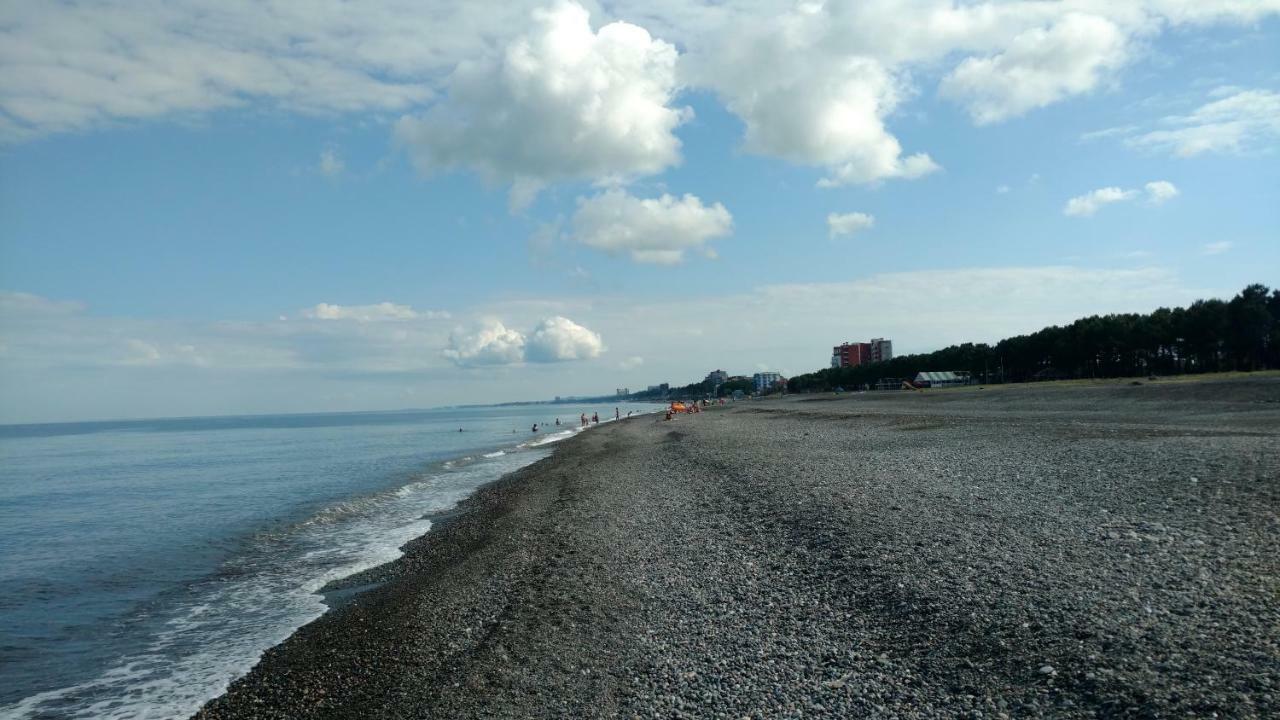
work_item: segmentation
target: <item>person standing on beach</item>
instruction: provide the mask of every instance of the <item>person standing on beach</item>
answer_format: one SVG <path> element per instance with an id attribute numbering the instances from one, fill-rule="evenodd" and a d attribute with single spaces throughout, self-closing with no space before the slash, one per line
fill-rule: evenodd
<path id="1" fill-rule="evenodd" d="M 620 413 L 619 408 L 615 407 L 615 420 L 621 419 L 620 418 Z"/>
<path id="2" fill-rule="evenodd" d="M 586 427 L 588 425 L 588 421 L 587 417 L 585 413 L 581 414 L 581 425 L 582 427 Z"/>
<path id="3" fill-rule="evenodd" d="M 593 423 L 599 423 L 599 420 L 598 413 L 593 413 L 592 420 Z"/>

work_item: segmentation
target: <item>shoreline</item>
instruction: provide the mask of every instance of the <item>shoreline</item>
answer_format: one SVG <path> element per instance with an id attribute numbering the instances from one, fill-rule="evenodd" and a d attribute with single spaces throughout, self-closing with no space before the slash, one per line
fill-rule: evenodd
<path id="1" fill-rule="evenodd" d="M 264 654 L 256 667 L 196 714 L 197 718 L 407 716 L 478 717 L 631 716 L 846 716 L 850 714 L 1065 716 L 1199 713 L 1253 718 L 1280 709 L 1280 650 L 1266 632 L 1279 619 L 1264 578 L 1275 551 L 1280 382 L 1264 377 L 1261 382 L 1028 389 L 1024 392 L 842 397 L 793 396 L 654 423 L 619 423 L 560 442 L 551 455 L 476 490 L 385 569 L 383 584 L 350 598 Z"/>

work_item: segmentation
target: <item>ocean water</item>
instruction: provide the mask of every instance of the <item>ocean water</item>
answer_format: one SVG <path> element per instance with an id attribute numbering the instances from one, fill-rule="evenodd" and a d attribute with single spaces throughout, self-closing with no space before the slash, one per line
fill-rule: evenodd
<path id="1" fill-rule="evenodd" d="M 546 456 L 555 442 L 575 433 L 580 411 L 612 419 L 614 406 L 535 405 L 373 413 L 201 418 L 0 427 L 0 718 L 171 718 L 188 716 L 253 666 L 263 652 L 327 609 L 318 590 L 331 581 L 398 558 L 400 545 L 430 529 L 428 515 L 448 509 L 481 485 Z M 654 405 L 620 405 L 621 413 L 652 411 Z M 536 435 L 529 430 L 534 422 L 553 424 Z"/>

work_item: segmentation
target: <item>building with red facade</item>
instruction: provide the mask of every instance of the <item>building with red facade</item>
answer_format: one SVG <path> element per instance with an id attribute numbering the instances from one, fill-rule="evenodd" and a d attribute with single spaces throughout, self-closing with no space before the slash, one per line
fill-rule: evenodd
<path id="1" fill-rule="evenodd" d="M 833 347 L 831 359 L 831 367 L 853 367 L 867 363 L 887 361 L 893 357 L 892 341 L 881 338 L 877 338 L 867 342 L 844 343 Z"/>

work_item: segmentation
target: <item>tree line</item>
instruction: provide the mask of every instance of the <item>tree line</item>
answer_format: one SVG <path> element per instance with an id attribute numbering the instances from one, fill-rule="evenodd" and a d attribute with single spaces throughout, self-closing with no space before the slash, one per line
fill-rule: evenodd
<path id="1" fill-rule="evenodd" d="M 992 346 L 985 343 L 964 343 L 928 353 L 899 356 L 888 361 L 843 368 L 829 368 L 793 377 L 788 382 L 788 391 L 816 391 L 871 386 L 883 379 L 912 378 L 920 371 L 966 371 L 981 382 L 1022 382 L 1053 379 L 1122 377 L 1280 368 L 1280 289 L 1272 291 L 1262 284 L 1251 284 L 1229 301 L 1216 299 L 1198 300 L 1186 307 L 1160 308 L 1148 314 L 1113 314 L 1081 318 L 1068 325 L 1047 327 L 1034 333 L 1004 339 Z"/>

